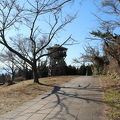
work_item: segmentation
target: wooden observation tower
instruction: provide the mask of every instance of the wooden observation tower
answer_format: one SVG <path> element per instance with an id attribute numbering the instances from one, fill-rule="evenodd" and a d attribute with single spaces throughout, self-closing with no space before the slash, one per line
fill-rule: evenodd
<path id="1" fill-rule="evenodd" d="M 49 67 L 49 71 L 48 75 L 51 76 L 65 75 L 65 68 L 66 64 L 64 60 L 66 56 L 66 54 L 67 48 L 61 47 L 60 45 L 56 44 L 52 47 L 47 48 L 49 54 L 50 52 L 49 56 L 48 54 L 50 60 Z"/>

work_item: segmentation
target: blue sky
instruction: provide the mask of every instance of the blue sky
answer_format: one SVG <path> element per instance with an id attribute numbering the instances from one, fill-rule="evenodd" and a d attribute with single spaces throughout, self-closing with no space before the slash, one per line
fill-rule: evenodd
<path id="1" fill-rule="evenodd" d="M 67 45 L 68 49 L 66 60 L 67 64 L 73 64 L 73 58 L 76 58 L 80 56 L 80 53 L 84 53 L 84 46 L 88 44 L 88 43 L 93 45 L 96 46 L 100 46 L 100 41 L 94 41 L 94 42 L 87 39 L 85 38 L 88 38 L 90 36 L 89 32 L 93 31 L 91 30 L 96 30 L 99 25 L 98 24 L 97 18 L 92 14 L 98 12 L 97 8 L 96 7 L 92 1 L 93 0 L 86 0 L 82 2 L 84 3 L 80 4 L 79 0 L 71 7 L 73 7 L 72 10 L 76 10 L 77 11 L 78 9 L 78 13 L 77 17 L 73 23 L 69 25 L 68 26 L 66 30 L 69 34 L 71 33 L 74 39 L 78 41 L 79 43 L 78 45 L 68 46 Z"/>

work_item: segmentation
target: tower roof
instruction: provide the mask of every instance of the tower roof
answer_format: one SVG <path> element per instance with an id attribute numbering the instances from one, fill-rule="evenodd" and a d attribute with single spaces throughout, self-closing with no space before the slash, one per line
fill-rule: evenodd
<path id="1" fill-rule="evenodd" d="M 60 44 L 56 44 L 52 47 L 47 48 L 47 50 L 56 50 L 54 49 L 61 50 L 66 50 L 68 49 L 59 45 Z"/>

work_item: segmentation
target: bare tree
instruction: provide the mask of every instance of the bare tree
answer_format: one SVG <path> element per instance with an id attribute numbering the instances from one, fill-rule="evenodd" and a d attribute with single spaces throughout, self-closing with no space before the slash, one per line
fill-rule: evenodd
<path id="1" fill-rule="evenodd" d="M 103 0 L 99 1 L 95 0 L 97 5 L 97 6 L 102 14 L 98 18 L 98 15 L 95 16 L 100 20 L 101 28 L 105 30 L 109 30 L 107 29 L 112 30 L 113 30 L 119 27 L 120 27 L 120 1 L 118 0 Z M 107 16 L 109 17 L 104 17 L 102 16 L 102 15 L 106 15 Z M 103 20 L 102 17 L 105 18 Z"/>
<path id="2" fill-rule="evenodd" d="M 104 52 L 108 55 L 112 57 L 110 58 L 114 58 L 117 62 L 119 67 L 120 65 L 120 38 L 119 34 L 114 34 L 116 33 L 116 29 L 119 28 L 120 28 L 120 0 L 101 0 L 100 2 L 96 1 L 96 3 L 100 3 L 99 6 L 100 6 L 99 9 L 100 7 L 100 12 L 102 12 L 102 13 L 101 17 L 100 15 L 99 18 L 96 14 L 97 17 L 100 21 L 100 28 L 98 30 L 94 31 L 91 32 L 91 34 L 95 36 L 95 37 L 91 39 L 98 40 L 96 39 L 100 38 L 98 39 L 103 41 Z M 106 16 L 103 20 L 102 17 L 104 17 L 102 15 L 106 15 L 107 17 Z"/>
<path id="3" fill-rule="evenodd" d="M 80 56 L 80 57 L 73 60 L 75 63 L 82 63 L 80 62 L 87 63 L 91 63 L 93 66 L 93 73 L 96 74 L 102 74 L 103 70 L 104 70 L 104 66 L 106 63 L 106 57 L 105 56 L 101 56 L 99 50 L 97 48 L 93 47 L 92 47 L 89 45 L 84 48 L 85 52 L 85 53 Z"/>
<path id="4" fill-rule="evenodd" d="M 85 54 L 80 54 L 82 55 L 78 58 L 74 59 L 74 62 L 78 63 L 85 62 L 83 63 L 88 62 L 89 62 L 93 64 L 94 62 L 94 58 L 99 56 L 99 54 L 100 54 L 98 49 L 93 47 L 89 45 L 84 48 Z"/>
<path id="5" fill-rule="evenodd" d="M 99 31 L 95 32 L 94 30 L 91 34 L 95 36 L 95 37 L 99 37 L 100 39 L 104 41 L 104 51 L 116 60 L 120 68 L 120 36 L 115 34 L 114 36 L 112 33 L 108 32 L 103 33 Z"/>
<path id="6" fill-rule="evenodd" d="M 18 3 L 18 0 L 3 0 L 5 1 L 0 1 L 0 44 L 1 44 L 7 48 L 12 52 L 29 64 L 33 70 L 34 82 L 39 83 L 37 70 L 38 60 L 47 55 L 48 55 L 44 50 L 51 42 L 55 37 L 59 31 L 63 29 L 68 23 L 72 22 L 75 18 L 75 16 L 72 16 L 68 15 L 65 17 L 60 19 L 61 12 L 64 5 L 72 1 L 73 0 L 35 0 L 31 2 L 28 0 L 26 0 L 25 5 L 20 5 L 23 3 Z M 23 33 L 22 29 L 23 30 L 27 31 L 27 34 L 25 34 L 23 41 L 21 40 L 18 42 L 16 39 L 16 38 L 9 39 L 9 38 L 6 33 L 11 30 L 11 28 L 18 26 L 19 24 L 19 28 L 22 28 L 21 32 Z M 43 24 L 40 24 L 41 18 L 45 17 L 46 15 L 48 19 L 46 22 L 49 25 L 48 28 L 47 32 L 42 32 L 40 26 Z M 69 36 L 65 41 L 63 44 L 64 44 L 69 40 L 71 39 L 71 36 Z M 18 51 L 14 45 L 17 45 L 21 51 Z M 42 38 L 41 36 L 47 36 Z M 44 29 L 46 27 L 45 25 Z M 21 48 L 22 46 L 22 50 Z"/>
<path id="7" fill-rule="evenodd" d="M 0 58 L 1 62 L 5 63 L 4 64 L 4 67 L 3 68 L 11 77 L 12 78 L 7 81 L 9 85 L 12 85 L 14 82 L 15 77 L 15 73 L 17 69 L 14 57 L 15 57 L 15 54 L 9 51 L 5 51 L 4 53 L 0 54 Z"/>

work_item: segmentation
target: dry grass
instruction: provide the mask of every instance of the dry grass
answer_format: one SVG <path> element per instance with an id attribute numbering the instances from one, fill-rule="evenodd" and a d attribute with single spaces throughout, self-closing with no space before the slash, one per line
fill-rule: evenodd
<path id="1" fill-rule="evenodd" d="M 4 86 L 0 88 L 0 114 L 3 114 L 14 109 L 23 104 L 23 103 L 28 101 L 34 98 L 39 95 L 43 94 L 43 93 L 48 91 L 52 89 L 52 87 L 51 87 L 40 85 L 33 83 L 33 80 L 29 80 L 21 82 L 20 82 L 11 86 Z M 66 82 L 70 81 L 70 80 L 75 78 L 79 76 L 60 76 L 58 77 L 52 77 L 42 78 L 41 77 L 40 82 L 47 84 L 54 85 L 60 85 Z"/>
<path id="2" fill-rule="evenodd" d="M 104 81 L 102 81 L 105 94 L 103 95 L 106 97 L 104 97 L 107 104 L 107 108 L 106 109 L 108 118 L 111 120 L 120 120 L 120 79 L 119 77 L 115 77 L 115 76 L 113 73 L 112 76 L 103 76 L 102 79 Z"/>

